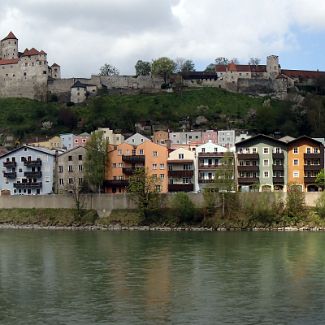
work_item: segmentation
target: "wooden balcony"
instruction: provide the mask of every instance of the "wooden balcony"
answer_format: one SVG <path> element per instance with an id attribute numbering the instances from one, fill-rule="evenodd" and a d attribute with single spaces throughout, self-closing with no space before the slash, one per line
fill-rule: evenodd
<path id="1" fill-rule="evenodd" d="M 15 172 L 3 172 L 5 178 L 11 179 L 15 179 L 17 177 L 17 173 Z"/>
<path id="2" fill-rule="evenodd" d="M 284 177 L 273 177 L 273 184 L 278 184 L 280 185 L 284 184 Z"/>
<path id="3" fill-rule="evenodd" d="M 42 172 L 40 171 L 36 171 L 32 172 L 24 172 L 24 176 L 27 178 L 41 178 L 42 176 Z"/>
<path id="4" fill-rule="evenodd" d="M 284 166 L 282 165 L 272 165 L 273 172 L 274 171 L 284 171 Z"/>
<path id="5" fill-rule="evenodd" d="M 259 154 L 257 153 L 239 153 L 238 156 L 238 160 L 259 160 Z"/>
<path id="6" fill-rule="evenodd" d="M 25 166 L 30 168 L 33 167 L 38 167 L 42 166 L 42 161 L 39 159 L 35 159 L 37 160 L 25 160 L 24 163 Z"/>
<path id="7" fill-rule="evenodd" d="M 224 157 L 224 153 L 222 152 L 204 152 L 206 153 L 201 152 L 199 154 L 198 152 L 198 157 L 201 158 L 207 157 L 208 158 L 222 158 Z"/>
<path id="8" fill-rule="evenodd" d="M 320 172 L 322 168 L 322 166 L 320 165 L 304 165 L 304 170 L 307 171 L 313 171 Z"/>
<path id="9" fill-rule="evenodd" d="M 224 165 L 220 164 L 218 165 L 216 164 L 199 164 L 199 167 L 198 168 L 202 170 L 209 170 L 207 169 L 215 170 Z"/>
<path id="10" fill-rule="evenodd" d="M 280 153 L 272 153 L 272 156 L 273 160 L 284 160 L 284 153 L 282 152 Z"/>
<path id="11" fill-rule="evenodd" d="M 127 162 L 125 163 L 135 164 L 140 163 L 144 164 L 145 162 L 145 156 L 143 155 L 123 155 L 122 157 L 122 161 Z"/>
<path id="12" fill-rule="evenodd" d="M 316 182 L 316 176 L 305 176 L 304 179 L 304 183 L 307 184 L 315 184 Z"/>
<path id="13" fill-rule="evenodd" d="M 207 179 L 199 178 L 198 182 L 204 184 L 209 184 L 214 183 L 214 179 Z"/>
<path id="14" fill-rule="evenodd" d="M 7 168 L 15 168 L 17 165 L 18 164 L 14 161 L 5 161 L 4 163 L 3 161 L 3 166 Z"/>
<path id="15" fill-rule="evenodd" d="M 127 180 L 105 180 L 104 182 L 104 186 L 107 187 L 122 187 L 120 188 L 127 187 L 129 185 L 129 181 Z"/>
<path id="16" fill-rule="evenodd" d="M 249 185 L 258 184 L 259 182 L 259 178 L 255 177 L 239 177 L 238 180 L 238 184 L 241 185 Z"/>
<path id="17" fill-rule="evenodd" d="M 185 177 L 192 178 L 194 174 L 194 171 L 192 170 L 169 170 L 168 173 L 168 177 L 179 178 L 181 178 Z"/>
<path id="18" fill-rule="evenodd" d="M 192 184 L 168 184 L 168 191 L 171 192 L 190 192 L 194 190 L 194 185 Z"/>
<path id="19" fill-rule="evenodd" d="M 259 170 L 259 166 L 240 166 L 240 165 L 237 168 L 239 173 L 240 172 L 258 172 Z"/>
<path id="20" fill-rule="evenodd" d="M 14 188 L 21 189 L 41 189 L 42 187 L 42 183 L 40 182 L 28 182 L 24 183 L 14 183 Z"/>
<path id="21" fill-rule="evenodd" d="M 305 153 L 304 155 L 304 159 L 318 159 L 322 160 L 324 159 L 323 154 L 319 152 L 320 153 Z"/>

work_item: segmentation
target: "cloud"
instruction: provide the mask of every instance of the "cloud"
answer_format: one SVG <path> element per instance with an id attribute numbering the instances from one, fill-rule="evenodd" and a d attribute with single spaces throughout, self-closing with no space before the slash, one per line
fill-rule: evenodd
<path id="1" fill-rule="evenodd" d="M 118 67 L 122 73 L 134 73 L 134 63 L 139 59 L 150 60 L 162 56 L 191 58 L 196 62 L 210 63 L 218 56 L 237 57 L 244 63 L 252 56 L 264 57 L 269 54 L 279 54 L 297 50 L 301 46 L 297 29 L 321 32 L 325 32 L 325 3 L 320 0 L 236 0 L 94 0 L 2 0 L 0 15 L 0 30 L 4 37 L 10 30 L 14 31 L 20 42 L 20 51 L 27 47 L 33 47 L 46 50 L 50 63 L 55 61 L 61 65 L 64 76 L 88 76 L 99 71 L 99 67 L 105 63 L 110 63 Z"/>

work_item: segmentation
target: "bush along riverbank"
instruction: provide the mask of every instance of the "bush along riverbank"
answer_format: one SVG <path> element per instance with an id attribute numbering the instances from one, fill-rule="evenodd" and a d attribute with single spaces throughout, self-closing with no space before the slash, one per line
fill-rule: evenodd
<path id="1" fill-rule="evenodd" d="M 275 193 L 250 193 L 246 195 L 234 193 L 222 193 L 208 192 L 204 193 L 204 202 L 201 207 L 195 206 L 186 193 L 177 193 L 170 202 L 160 202 L 158 198 L 144 206 L 131 210 L 112 210 L 110 214 L 100 217 L 95 210 L 57 209 L 0 209 L 0 228 L 29 229 L 43 229 L 116 230 L 148 230 L 167 231 L 171 230 L 184 231 L 239 231 L 288 231 L 301 230 L 320 231 L 325 230 L 325 192 L 318 200 L 315 208 L 310 208 L 305 205 L 303 193 L 293 191 L 288 193 L 286 201 L 281 200 Z"/>

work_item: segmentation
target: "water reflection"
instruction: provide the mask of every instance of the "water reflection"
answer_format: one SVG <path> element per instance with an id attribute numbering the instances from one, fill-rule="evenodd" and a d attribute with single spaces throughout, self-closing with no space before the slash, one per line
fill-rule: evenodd
<path id="1" fill-rule="evenodd" d="M 0 324 L 167 324 L 322 324 L 325 316 L 325 281 L 323 275 L 325 271 L 325 255 L 323 247 L 325 234 L 321 233 L 151 233 L 133 232 L 127 233 L 89 232 L 4 231 L 0 232 Z"/>

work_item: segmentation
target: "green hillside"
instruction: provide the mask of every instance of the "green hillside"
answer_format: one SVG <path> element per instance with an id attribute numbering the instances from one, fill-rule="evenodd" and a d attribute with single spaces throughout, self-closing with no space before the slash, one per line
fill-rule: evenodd
<path id="1" fill-rule="evenodd" d="M 115 129 L 120 129 L 124 132 L 133 132 L 135 123 L 141 121 L 148 121 L 175 130 L 180 129 L 183 120 L 187 122 L 189 128 L 220 129 L 228 128 L 245 129 L 256 133 L 260 132 L 268 134 L 278 131 L 284 134 L 296 135 L 305 134 L 316 136 L 323 135 L 325 121 L 322 114 L 325 106 L 323 97 L 309 97 L 305 100 L 305 104 L 296 108 L 292 103 L 280 101 L 272 101 L 263 105 L 265 98 L 260 98 L 227 92 L 220 89 L 204 88 L 195 90 L 188 90 L 181 93 L 169 93 L 150 95 L 145 94 L 135 95 L 105 95 L 88 100 L 85 104 L 69 106 L 57 103 L 42 103 L 25 99 L 0 99 L 0 130 L 3 135 L 12 133 L 19 138 L 57 134 L 63 132 L 79 132 L 90 131 L 100 126 L 105 126 Z M 196 126 L 197 116 L 204 116 L 207 122 Z M 50 129 L 43 123 L 49 121 L 52 125 Z"/>

